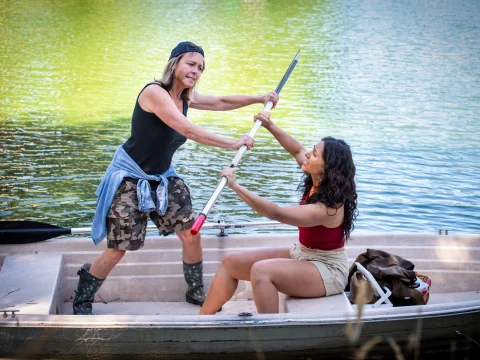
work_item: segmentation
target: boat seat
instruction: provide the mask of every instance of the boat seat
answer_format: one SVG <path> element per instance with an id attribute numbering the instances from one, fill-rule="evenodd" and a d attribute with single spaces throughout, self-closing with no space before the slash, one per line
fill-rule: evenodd
<path id="1" fill-rule="evenodd" d="M 344 292 L 339 294 L 330 296 L 317 298 L 298 298 L 279 293 L 279 304 L 280 312 L 287 313 L 324 313 L 328 314 L 334 311 L 344 311 L 351 310 L 352 306 Z"/>
<path id="2" fill-rule="evenodd" d="M 327 297 L 315 298 L 297 298 L 288 296 L 283 294 L 279 294 L 280 312 L 291 313 L 317 313 L 321 312 L 325 313 L 329 313 L 336 311 L 350 310 L 356 308 L 356 304 L 351 304 L 348 298 L 348 293 L 342 292 L 343 293 Z M 387 288 L 382 289 L 371 273 L 357 261 L 356 263 L 357 269 L 363 274 L 370 283 L 380 298 L 375 304 L 366 304 L 363 306 L 375 308 L 380 306 L 384 307 L 389 307 L 393 306 L 389 299 L 388 299 L 392 292 Z"/>
<path id="3" fill-rule="evenodd" d="M 29 254 L 7 255 L 0 270 L 0 310 L 18 310 L 17 314 L 53 314 L 57 313 L 57 300 L 61 281 L 60 277 L 62 264 L 62 255 L 53 253 L 37 253 L 35 254 Z"/>

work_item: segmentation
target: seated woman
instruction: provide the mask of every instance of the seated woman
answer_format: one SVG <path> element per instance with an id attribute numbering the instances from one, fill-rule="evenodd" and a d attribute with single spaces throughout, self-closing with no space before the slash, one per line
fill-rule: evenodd
<path id="1" fill-rule="evenodd" d="M 344 245 L 354 227 L 353 223 L 357 215 L 357 197 L 355 179 L 355 168 L 350 147 L 342 140 L 329 137 L 324 138 L 308 151 L 296 140 L 272 122 L 268 112 L 261 112 L 254 118 L 261 120 L 263 125 L 295 159 L 305 173 L 303 182 L 299 187 L 304 194 L 299 205 L 282 207 L 254 194 L 237 183 L 234 168 L 224 168 L 221 175 L 227 177 L 227 185 L 238 194 L 240 198 L 254 210 L 267 218 L 299 227 L 299 242 L 290 247 L 265 248 L 228 254 L 223 258 L 222 263 L 211 284 L 200 314 L 215 314 L 233 295 L 237 288 L 239 280 L 251 281 L 254 300 L 259 313 L 279 313 L 278 292 L 292 296 L 309 298 L 328 296 L 341 293 L 347 284 L 348 266 Z"/>

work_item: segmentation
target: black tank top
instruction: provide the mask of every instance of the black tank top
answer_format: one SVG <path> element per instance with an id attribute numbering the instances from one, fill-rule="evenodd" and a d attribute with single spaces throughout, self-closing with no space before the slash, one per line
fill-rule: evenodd
<path id="1" fill-rule="evenodd" d="M 187 138 L 176 131 L 166 124 L 153 113 L 144 111 L 139 104 L 138 99 L 143 90 L 149 85 L 154 84 L 161 86 L 159 83 L 154 82 L 146 85 L 138 95 L 132 117 L 131 128 L 131 136 L 122 146 L 127 153 L 142 169 L 146 174 L 160 174 L 165 172 L 170 167 L 173 156 L 177 149 L 186 142 Z M 187 117 L 188 105 L 186 100 L 183 100 L 183 115 Z"/>

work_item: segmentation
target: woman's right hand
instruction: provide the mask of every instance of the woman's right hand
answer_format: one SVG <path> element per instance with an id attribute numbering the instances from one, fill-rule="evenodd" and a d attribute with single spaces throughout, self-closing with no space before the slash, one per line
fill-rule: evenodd
<path id="1" fill-rule="evenodd" d="M 261 111 L 261 112 L 255 115 L 254 116 L 254 121 L 255 123 L 258 119 L 259 120 L 262 122 L 262 126 L 266 128 L 272 123 L 270 119 L 270 112 L 266 111 Z"/>
<path id="2" fill-rule="evenodd" d="M 239 139 L 234 142 L 233 147 L 233 148 L 237 150 L 240 149 L 241 146 L 245 145 L 247 146 L 247 150 L 249 150 L 253 147 L 254 141 L 248 134 L 245 134 Z"/>
<path id="3" fill-rule="evenodd" d="M 227 186 L 231 188 L 233 187 L 236 182 L 236 169 L 232 167 L 225 167 L 222 171 L 220 175 L 221 179 L 222 177 L 226 177 L 227 179 Z"/>

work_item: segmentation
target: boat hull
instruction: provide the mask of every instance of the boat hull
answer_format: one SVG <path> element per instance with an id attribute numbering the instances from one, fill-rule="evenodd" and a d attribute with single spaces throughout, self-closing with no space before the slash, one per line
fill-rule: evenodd
<path id="1" fill-rule="evenodd" d="M 330 354 L 339 357 L 353 355 L 358 348 L 376 336 L 382 336 L 381 343 L 371 355 L 392 354 L 394 350 L 387 343 L 387 337 L 391 336 L 404 351 L 409 340 L 421 326 L 420 347 L 423 354 L 438 354 L 455 350 L 456 357 L 461 353 L 471 356 L 479 354 L 480 346 L 474 341 L 480 337 L 480 311 L 473 309 L 448 315 L 412 316 L 408 318 L 389 318 L 365 319 L 362 324 L 362 334 L 355 344 L 351 343 L 345 335 L 346 321 L 342 319 L 323 321 L 304 319 L 269 319 L 264 316 L 254 320 L 219 320 L 212 322 L 167 322 L 141 316 L 126 323 L 113 320 L 111 316 L 100 316 L 93 322 L 68 316 L 62 321 L 57 317 L 47 316 L 25 324 L 21 319 L 2 321 L 0 329 L 0 354 L 5 357 L 18 358 L 64 356 L 140 355 L 145 356 L 167 355 L 182 358 L 218 355 L 242 356 L 260 354 L 290 357 L 308 354 Z"/>
<path id="2" fill-rule="evenodd" d="M 185 286 L 178 261 L 182 244 L 175 238 L 149 238 L 144 250 L 128 254 L 129 258 L 117 266 L 102 288 L 101 298 L 94 305 L 95 316 L 71 316 L 71 298 L 77 278 L 75 272 L 83 262 L 96 256 L 101 250 L 85 238 L 69 238 L 19 246 L 0 246 L 0 298 L 1 309 L 21 309 L 13 316 L 0 317 L 0 357 L 17 358 L 143 358 L 248 359 L 271 358 L 280 359 L 349 358 L 372 341 L 378 341 L 369 353 L 369 357 L 383 356 L 394 358 L 397 344 L 404 355 L 416 351 L 407 348 L 416 342 L 422 358 L 440 358 L 446 354 L 448 358 L 477 359 L 480 349 L 480 238 L 474 235 L 456 236 L 438 236 L 415 234 L 375 234 L 355 237 L 346 247 L 350 264 L 366 248 L 384 249 L 413 261 L 420 271 L 429 275 L 433 282 L 430 303 L 425 306 L 386 307 L 364 309 L 359 323 L 357 319 L 357 309 L 347 301 L 342 302 L 333 297 L 314 299 L 289 299 L 301 305 L 279 314 L 259 314 L 255 312 L 248 284 L 243 284 L 232 300 L 217 315 L 197 316 L 198 307 L 183 302 Z M 206 236 L 202 238 L 207 271 L 206 278 L 207 286 L 225 253 L 254 247 L 288 246 L 295 235 L 274 233 L 262 235 L 231 235 L 227 237 Z M 36 269 L 43 260 L 42 269 L 50 271 L 50 277 L 42 280 L 35 277 Z M 251 316 L 241 316 L 250 301 Z M 361 329 L 357 339 L 347 329 Z M 334 301 L 334 307 L 328 307 L 329 299 Z M 16 281 L 6 287 L 15 275 Z"/>

